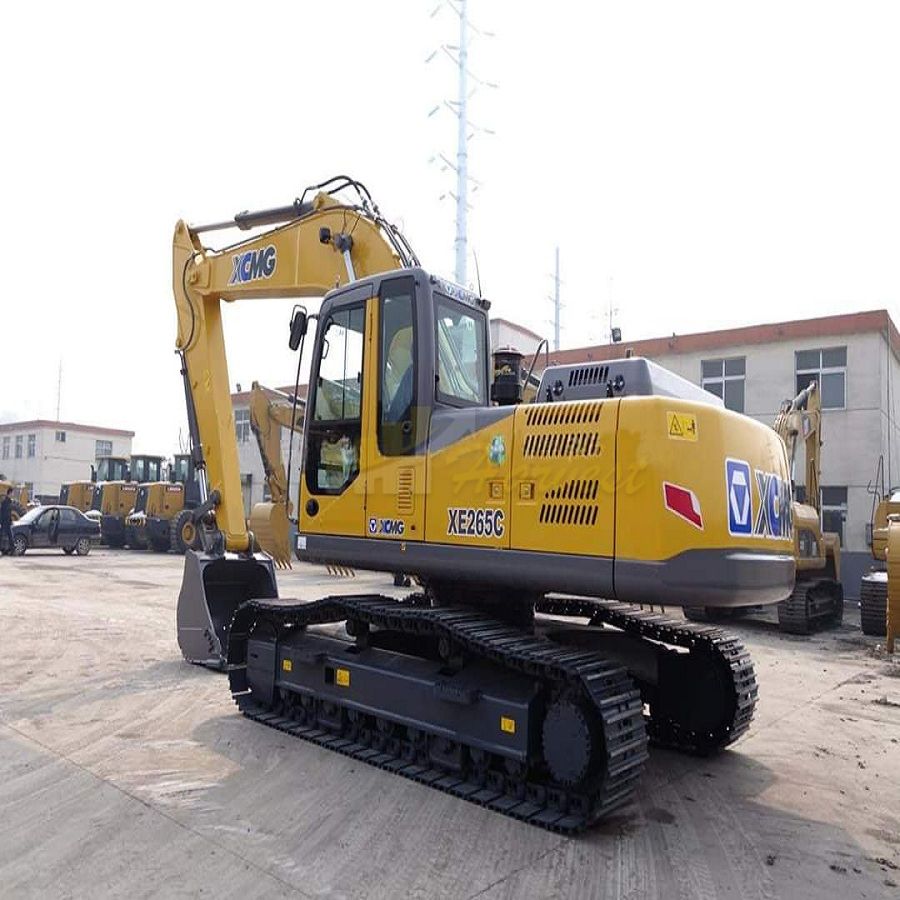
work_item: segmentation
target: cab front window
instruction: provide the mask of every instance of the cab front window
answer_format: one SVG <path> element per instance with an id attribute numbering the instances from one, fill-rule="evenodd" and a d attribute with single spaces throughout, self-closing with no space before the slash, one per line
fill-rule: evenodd
<path id="1" fill-rule="evenodd" d="M 436 293 L 435 316 L 437 359 L 437 400 L 452 406 L 487 406 L 487 354 L 485 336 L 486 324 L 484 315 L 476 309 Z"/>

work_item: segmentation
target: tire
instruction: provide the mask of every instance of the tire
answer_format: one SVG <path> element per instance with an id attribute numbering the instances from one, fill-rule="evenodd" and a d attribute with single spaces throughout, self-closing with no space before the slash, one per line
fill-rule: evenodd
<path id="1" fill-rule="evenodd" d="M 75 551 L 75 547 L 73 546 L 64 546 L 62 549 L 65 554 L 68 555 L 72 555 Z"/>
<path id="2" fill-rule="evenodd" d="M 18 534 L 20 535 L 14 535 L 12 552 L 14 556 L 23 556 L 28 548 L 27 540 L 24 535 Z"/>
<path id="3" fill-rule="evenodd" d="M 887 572 L 872 572 L 862 578 L 860 590 L 860 620 L 862 632 L 868 636 L 882 637 L 886 636 L 887 584 Z"/>
<path id="4" fill-rule="evenodd" d="M 170 542 L 168 538 L 164 539 L 157 539 L 151 538 L 150 545 L 153 551 L 157 553 L 165 553 L 169 551 L 170 547 Z"/>
<path id="5" fill-rule="evenodd" d="M 196 524 L 194 523 L 191 510 L 181 510 L 172 521 L 170 533 L 170 550 L 182 556 L 188 548 L 196 549 L 199 536 Z"/>
<path id="6" fill-rule="evenodd" d="M 91 543 L 89 538 L 83 537 L 78 539 L 75 546 L 75 551 L 78 556 L 85 556 L 89 554 L 91 549 Z"/>

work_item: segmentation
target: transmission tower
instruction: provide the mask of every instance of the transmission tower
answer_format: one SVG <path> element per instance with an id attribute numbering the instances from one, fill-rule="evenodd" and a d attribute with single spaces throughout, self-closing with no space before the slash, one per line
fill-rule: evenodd
<path id="1" fill-rule="evenodd" d="M 454 277 L 457 284 L 466 285 L 467 279 L 468 235 L 467 230 L 469 205 L 468 200 L 470 183 L 474 192 L 480 184 L 469 176 L 468 151 L 469 140 L 477 133 L 494 134 L 492 130 L 474 124 L 469 117 L 469 101 L 479 87 L 497 88 L 496 84 L 482 80 L 468 70 L 470 36 L 494 37 L 493 33 L 477 29 L 468 19 L 467 0 L 447 0 L 433 9 L 432 17 L 446 6 L 458 17 L 459 29 L 458 44 L 443 44 L 426 58 L 426 64 L 442 52 L 454 62 L 457 72 L 457 96 L 455 101 L 447 100 L 436 106 L 428 113 L 431 117 L 444 108 L 449 109 L 456 117 L 456 146 L 455 163 L 442 154 L 438 154 L 432 161 L 440 160 L 444 169 L 452 169 L 456 176 L 455 191 L 449 192 L 455 202 Z"/>

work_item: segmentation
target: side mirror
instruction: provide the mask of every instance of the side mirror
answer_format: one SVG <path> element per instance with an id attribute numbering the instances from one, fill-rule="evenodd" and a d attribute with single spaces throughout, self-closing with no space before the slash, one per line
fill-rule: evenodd
<path id="1" fill-rule="evenodd" d="M 304 308 L 299 306 L 294 309 L 290 325 L 290 329 L 289 346 L 291 351 L 296 351 L 307 331 L 308 323 L 307 313 Z"/>

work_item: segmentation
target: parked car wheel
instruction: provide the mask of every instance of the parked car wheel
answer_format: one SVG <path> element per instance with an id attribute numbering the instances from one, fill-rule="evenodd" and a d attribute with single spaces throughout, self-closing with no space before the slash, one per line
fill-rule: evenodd
<path id="1" fill-rule="evenodd" d="M 27 541 L 24 535 L 15 535 L 13 539 L 13 555 L 18 556 L 23 556 L 27 549 Z"/>
<path id="2" fill-rule="evenodd" d="M 63 546 L 63 551 L 66 555 L 70 555 L 75 552 L 75 547 L 73 546 Z"/>
<path id="3" fill-rule="evenodd" d="M 89 554 L 91 547 L 91 543 L 88 537 L 82 537 L 76 542 L 75 549 L 76 554 L 80 556 L 85 556 Z"/>

